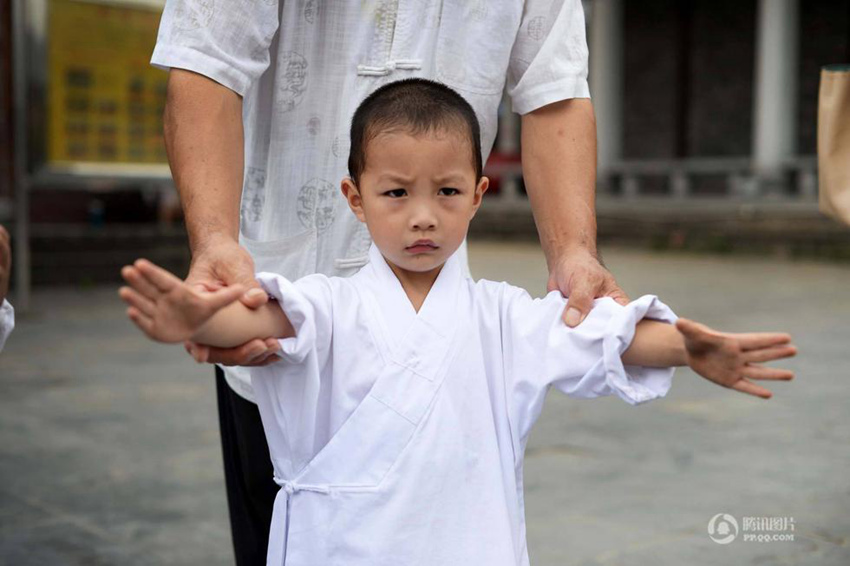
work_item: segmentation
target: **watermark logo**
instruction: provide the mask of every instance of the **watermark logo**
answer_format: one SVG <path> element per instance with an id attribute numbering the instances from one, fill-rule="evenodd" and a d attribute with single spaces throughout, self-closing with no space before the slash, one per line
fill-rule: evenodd
<path id="1" fill-rule="evenodd" d="M 719 544 L 729 544 L 738 536 L 739 528 L 737 521 L 732 515 L 724 513 L 719 513 L 712 517 L 708 524 L 708 534 L 713 541 Z"/>
<path id="2" fill-rule="evenodd" d="M 741 540 L 746 542 L 794 541 L 795 521 L 793 517 L 756 517 L 748 516 L 742 518 L 742 523 L 740 528 Z M 735 517 L 726 513 L 718 513 L 709 520 L 707 531 L 711 539 L 716 543 L 725 545 L 730 543 L 738 538 L 739 532 L 739 524 Z"/>

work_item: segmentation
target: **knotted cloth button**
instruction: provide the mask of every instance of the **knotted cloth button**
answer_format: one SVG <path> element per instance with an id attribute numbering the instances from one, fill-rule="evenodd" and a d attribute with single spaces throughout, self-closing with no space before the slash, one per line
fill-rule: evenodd
<path id="1" fill-rule="evenodd" d="M 396 68 L 396 62 L 394 61 L 388 61 L 386 64 L 386 68 L 389 70 L 395 70 Z"/>
<path id="2" fill-rule="evenodd" d="M 330 488 L 327 486 L 300 484 L 293 481 L 283 479 L 275 475 L 274 478 L 275 483 L 281 487 L 289 495 L 291 495 L 298 491 L 309 491 L 326 494 L 330 493 Z"/>

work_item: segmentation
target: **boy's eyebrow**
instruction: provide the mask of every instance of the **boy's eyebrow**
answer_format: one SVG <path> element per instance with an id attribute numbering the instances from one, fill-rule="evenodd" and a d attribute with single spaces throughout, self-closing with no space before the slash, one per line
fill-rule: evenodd
<path id="1" fill-rule="evenodd" d="M 413 180 L 397 174 L 391 173 L 385 173 L 379 176 L 379 181 L 385 178 L 392 181 L 396 181 L 405 183 L 409 183 Z M 463 181 L 463 176 L 459 173 L 452 173 L 441 177 L 435 178 L 435 182 L 442 183 L 454 180 L 459 181 Z"/>

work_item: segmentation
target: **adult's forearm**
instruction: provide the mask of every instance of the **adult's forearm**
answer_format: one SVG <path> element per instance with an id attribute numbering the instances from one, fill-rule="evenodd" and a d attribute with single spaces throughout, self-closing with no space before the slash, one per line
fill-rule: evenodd
<path id="1" fill-rule="evenodd" d="M 194 254 L 215 237 L 222 236 L 238 239 L 240 203 L 244 162 L 244 137 L 242 119 L 242 98 L 235 92 L 204 76 L 180 69 L 171 69 L 169 76 L 167 98 L 164 116 L 164 137 L 171 171 L 181 199 L 191 249 Z"/>
<path id="2" fill-rule="evenodd" d="M 584 249 L 596 255 L 595 185 L 596 181 L 596 130 L 594 113 L 590 99 L 568 99 L 548 105 L 522 116 L 521 152 L 524 180 L 543 249 L 550 266 L 554 260 L 576 249 Z"/>

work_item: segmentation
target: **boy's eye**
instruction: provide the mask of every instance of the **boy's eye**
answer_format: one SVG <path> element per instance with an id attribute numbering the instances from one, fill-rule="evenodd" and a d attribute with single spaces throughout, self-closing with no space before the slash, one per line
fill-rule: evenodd
<path id="1" fill-rule="evenodd" d="M 406 193 L 405 189 L 398 188 L 400 189 L 395 189 L 388 191 L 387 191 L 383 194 L 394 198 L 398 198 L 404 196 Z"/>
<path id="2" fill-rule="evenodd" d="M 449 196 L 453 195 L 460 194 L 460 191 L 455 188 L 445 187 L 440 189 L 440 191 Z"/>

